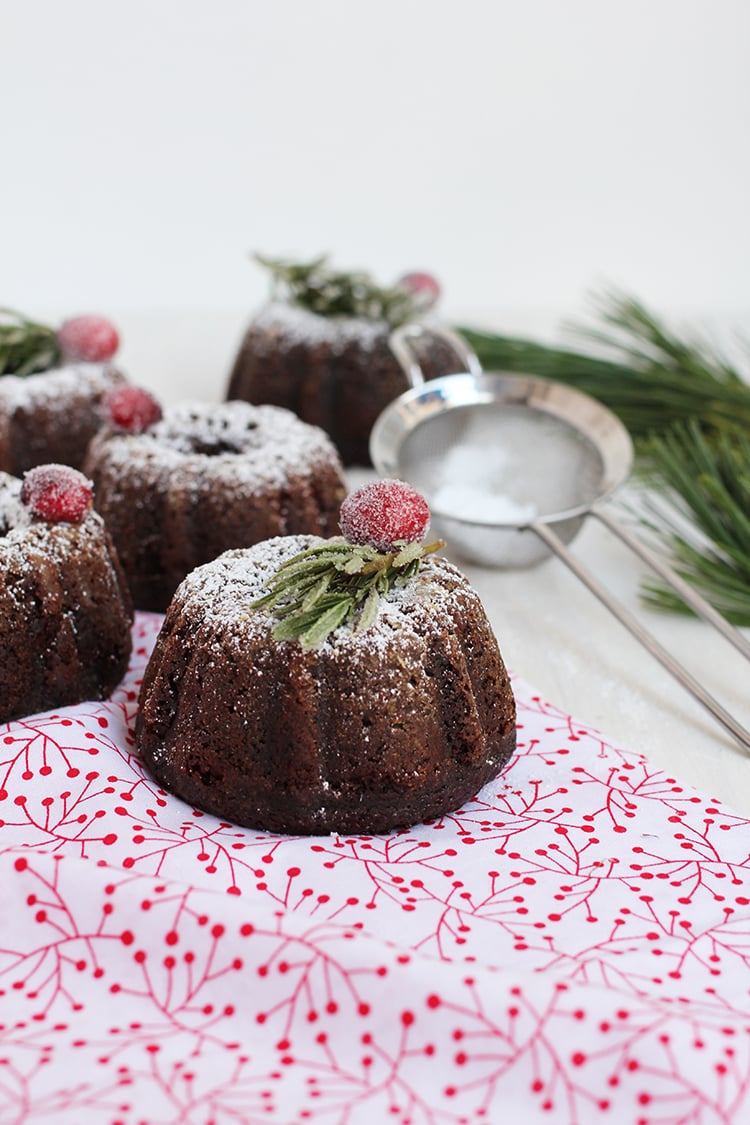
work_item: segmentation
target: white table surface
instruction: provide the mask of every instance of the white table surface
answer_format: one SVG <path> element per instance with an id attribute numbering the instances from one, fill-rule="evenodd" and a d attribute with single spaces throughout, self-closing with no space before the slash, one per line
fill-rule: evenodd
<path id="1" fill-rule="evenodd" d="M 724 802 L 742 814 L 750 816 L 750 758 L 710 715 L 655 661 L 559 561 L 553 558 L 528 571 L 491 570 L 460 563 L 482 597 L 508 666 L 552 703 L 602 732 L 606 740 L 641 752 L 676 779 Z M 119 359 L 131 379 L 150 388 L 165 404 L 188 398 L 218 401 L 223 397 L 229 368 L 249 313 L 248 309 L 124 312 L 115 317 L 124 339 Z M 750 669 L 739 653 L 703 622 L 648 610 L 639 603 L 638 588 L 644 566 L 592 520 L 575 539 L 573 550 L 744 726 L 750 728 Z M 350 473 L 352 486 L 362 482 L 362 471 Z"/>

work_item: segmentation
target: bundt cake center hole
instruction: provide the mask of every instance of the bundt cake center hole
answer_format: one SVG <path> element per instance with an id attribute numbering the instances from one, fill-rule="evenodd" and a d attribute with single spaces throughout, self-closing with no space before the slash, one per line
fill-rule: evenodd
<path id="1" fill-rule="evenodd" d="M 193 454 L 208 456 L 218 456 L 224 454 L 237 455 L 243 452 L 241 445 L 237 442 L 217 434 L 207 433 L 186 435 L 185 440 L 186 451 Z"/>

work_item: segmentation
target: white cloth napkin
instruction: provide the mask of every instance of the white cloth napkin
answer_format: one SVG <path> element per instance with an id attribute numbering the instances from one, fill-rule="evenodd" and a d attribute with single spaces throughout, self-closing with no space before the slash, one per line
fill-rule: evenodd
<path id="1" fill-rule="evenodd" d="M 481 1122 L 742 1123 L 750 1118 L 750 822 L 575 722 L 516 681 L 520 748 L 503 774 L 460 811 L 437 822 L 379 837 L 280 837 L 242 829 L 196 811 L 155 787 L 132 751 L 138 683 L 162 618 L 138 614 L 132 668 L 112 700 L 41 715 L 1 727 L 0 793 L 0 1121 L 84 1125 L 236 1125 L 241 1122 L 444 1125 Z"/>

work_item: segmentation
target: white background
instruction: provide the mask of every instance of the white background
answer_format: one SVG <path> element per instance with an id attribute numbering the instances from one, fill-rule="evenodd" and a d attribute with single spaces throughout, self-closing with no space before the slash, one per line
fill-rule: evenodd
<path id="1" fill-rule="evenodd" d="M 750 319 L 750 149 L 750 6 L 746 0 L 463 0 L 264 0 L 127 0 L 0 0 L 1 172 L 0 302 L 42 318 L 99 310 L 116 320 L 123 334 L 122 361 L 134 381 L 146 383 L 165 397 L 220 398 L 243 324 L 267 291 L 251 252 L 309 257 L 328 251 L 338 265 L 366 267 L 384 282 L 410 268 L 428 268 L 444 282 L 446 317 L 542 334 L 585 314 L 590 293 L 606 282 L 636 295 L 656 310 L 689 323 L 746 329 Z M 561 707 L 750 813 L 750 762 L 553 559 L 532 573 L 473 572 L 509 664 Z M 651 622 L 716 693 L 748 723 L 745 665 L 699 623 L 660 619 Z M 639 570 L 591 528 L 581 536 L 580 551 L 636 607 Z"/>
<path id="2" fill-rule="evenodd" d="M 384 282 L 411 268 L 428 267 L 444 281 L 447 314 L 475 313 L 498 322 L 580 315 L 590 291 L 604 282 L 622 286 L 663 311 L 731 315 L 748 309 L 750 161 L 750 8 L 745 0 L 463 0 L 273 0 L 128 0 L 1 0 L 0 45 L 2 241 L 0 299 L 30 312 L 119 311 L 249 309 L 265 293 L 265 280 L 248 259 L 253 250 L 306 257 L 328 251 L 340 265 L 369 267 Z"/>

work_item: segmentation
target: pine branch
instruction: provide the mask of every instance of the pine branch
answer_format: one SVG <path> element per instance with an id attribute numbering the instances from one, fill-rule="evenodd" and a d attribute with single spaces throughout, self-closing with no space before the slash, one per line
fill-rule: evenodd
<path id="1" fill-rule="evenodd" d="M 678 337 L 635 299 L 609 294 L 598 303 L 603 327 L 586 330 L 581 334 L 595 345 L 597 354 L 543 345 L 532 341 L 469 329 L 461 329 L 486 369 L 541 375 L 573 386 L 600 400 L 621 418 L 636 443 L 636 468 L 648 480 L 657 499 L 643 521 L 677 571 L 735 624 L 750 624 L 750 383 L 745 375 L 703 341 Z M 644 597 L 650 604 L 669 611 L 691 612 L 671 590 L 651 581 L 644 585 Z"/>
<path id="2" fill-rule="evenodd" d="M 750 625 L 750 435 L 731 430 L 719 432 L 709 441 L 696 420 L 650 439 L 643 451 L 647 459 L 645 472 L 656 488 L 666 489 L 667 504 L 657 501 L 651 505 L 652 517 L 647 523 L 677 571 L 735 624 Z M 666 610 L 689 612 L 672 590 L 652 581 L 644 584 L 644 597 L 650 604 Z"/>
<path id="3" fill-rule="evenodd" d="M 485 369 L 538 375 L 566 383 L 600 400 L 618 416 L 635 439 L 662 431 L 675 422 L 698 418 L 705 429 L 720 429 L 729 424 L 750 429 L 750 387 L 737 372 L 717 356 L 710 358 L 699 352 L 680 363 L 678 347 L 656 359 L 647 353 L 639 355 L 637 345 L 627 346 L 616 360 L 577 351 L 547 346 L 520 338 L 507 337 L 471 328 L 460 328 L 461 332 L 476 352 Z M 614 347 L 613 337 L 593 333 L 596 342 Z"/>

